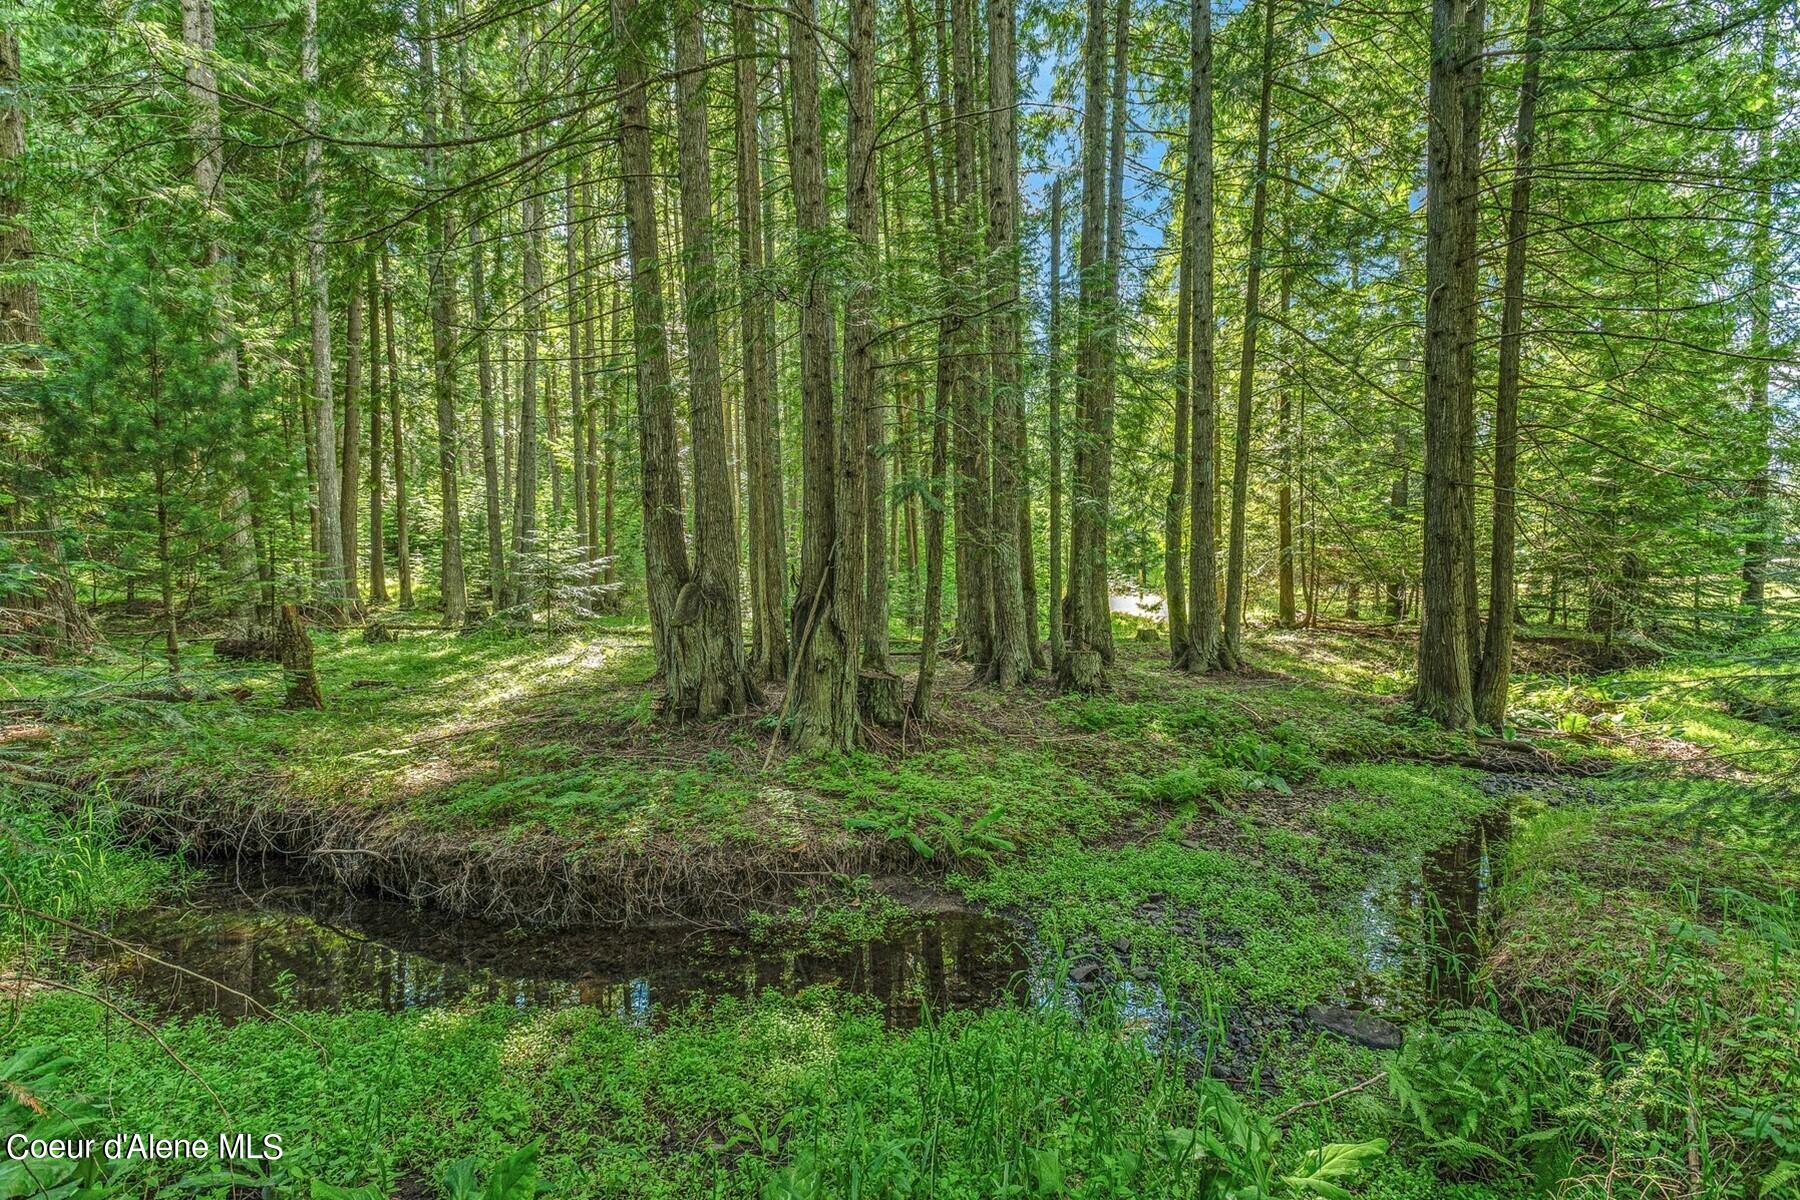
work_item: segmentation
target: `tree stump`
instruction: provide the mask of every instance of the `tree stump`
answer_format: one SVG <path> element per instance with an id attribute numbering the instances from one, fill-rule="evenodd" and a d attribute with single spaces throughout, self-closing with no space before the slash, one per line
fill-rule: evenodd
<path id="1" fill-rule="evenodd" d="M 363 640 L 365 644 L 376 645 L 394 642 L 398 640 L 398 636 L 392 627 L 386 622 L 379 618 L 370 622 L 363 631 Z"/>
<path id="2" fill-rule="evenodd" d="M 291 603 L 282 605 L 276 633 L 287 688 L 284 706 L 290 709 L 308 708 L 323 709 L 324 705 L 314 666 L 313 647 L 297 608 Z"/>

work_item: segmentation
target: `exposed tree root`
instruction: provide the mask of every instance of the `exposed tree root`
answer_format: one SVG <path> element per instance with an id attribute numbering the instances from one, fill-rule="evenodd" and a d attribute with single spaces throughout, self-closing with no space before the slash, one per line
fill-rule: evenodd
<path id="1" fill-rule="evenodd" d="M 685 845 L 672 840 L 641 846 L 578 844 L 548 833 L 521 838 L 429 831 L 373 813 L 266 802 L 220 801 L 202 794 L 173 795 L 135 796 L 122 807 L 122 832 L 220 864 L 272 858 L 326 876 L 349 890 L 378 893 L 485 920 L 539 926 L 613 924 L 672 919 L 707 925 L 737 924 L 752 910 L 788 903 L 803 889 L 842 875 L 919 873 L 931 867 L 900 842 L 863 843 L 850 838 L 799 846 Z"/>

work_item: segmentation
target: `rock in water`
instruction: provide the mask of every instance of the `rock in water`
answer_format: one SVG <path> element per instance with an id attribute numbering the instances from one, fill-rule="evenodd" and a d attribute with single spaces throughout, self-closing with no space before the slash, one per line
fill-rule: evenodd
<path id="1" fill-rule="evenodd" d="M 1370 1014 L 1335 1005 L 1313 1004 L 1305 1007 L 1303 1017 L 1312 1025 L 1338 1035 L 1354 1043 L 1376 1050 L 1393 1050 L 1401 1047 L 1404 1036 L 1403 1031 L 1395 1024 Z"/>

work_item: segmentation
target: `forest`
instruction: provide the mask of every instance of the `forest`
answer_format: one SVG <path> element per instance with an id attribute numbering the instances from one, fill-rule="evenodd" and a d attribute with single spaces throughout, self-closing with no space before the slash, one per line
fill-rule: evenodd
<path id="1" fill-rule="evenodd" d="M 0 0 L 0 1198 L 1162 1198 L 1800 1198 L 1800 6 L 1779 0 L 557 0 Z"/>

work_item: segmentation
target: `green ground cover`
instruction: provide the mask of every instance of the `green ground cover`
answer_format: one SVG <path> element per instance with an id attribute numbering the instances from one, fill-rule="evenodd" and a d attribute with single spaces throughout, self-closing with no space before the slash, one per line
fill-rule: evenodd
<path id="1" fill-rule="evenodd" d="M 320 638 L 329 709 L 297 715 L 273 707 L 268 672 L 226 681 L 250 694 L 164 705 L 40 676 L 31 736 L 5 742 L 6 763 L 76 779 L 79 804 L 55 783 L 5 788 L 3 868 L 14 898 L 0 940 L 13 1000 L 0 1044 L 7 1132 L 47 1124 L 182 1132 L 219 1126 L 284 1133 L 289 1148 L 263 1195 L 475 1195 L 530 1173 L 556 1196 L 1337 1196 L 1668 1195 L 1791 1196 L 1799 1185 L 1800 893 L 1790 791 L 1800 738 L 1756 660 L 1680 658 L 1600 676 L 1528 675 L 1517 708 L 1521 730 L 1559 764 L 1606 775 L 1547 776 L 1553 791 L 1508 792 L 1462 761 L 1479 748 L 1420 726 L 1390 694 L 1392 644 L 1342 633 L 1320 637 L 1318 652 L 1278 633 L 1257 646 L 1265 675 L 1193 684 L 1133 646 L 1113 695 L 1081 699 L 952 690 L 945 719 L 924 743 L 833 759 L 782 758 L 764 775 L 768 719 L 689 736 L 667 732 L 637 700 L 645 662 L 634 632 L 622 626 L 542 641 L 424 635 L 378 648 Z M 1077 1003 L 1055 988 L 984 1013 L 955 1012 L 912 1032 L 887 1028 L 866 1003 L 831 992 L 715 1001 L 639 1026 L 602 1012 L 463 1005 L 413 1012 L 285 1013 L 283 1020 L 154 1020 L 54 953 L 21 907 L 90 922 L 180 889 L 192 869 L 114 836 L 118 805 L 150 803 L 198 780 L 236 801 L 371 806 L 422 829 L 499 838 L 554 835 L 576 846 L 693 837 L 728 845 L 831 836 L 904 848 L 919 874 L 1025 922 L 1048 958 L 1104 957 L 1118 982 Z M 1361 1049 L 1282 1014 L 1343 993 L 1368 967 L 1370 898 L 1510 806 L 1511 837 L 1494 850 L 1492 914 L 1471 1006 L 1413 1019 L 1399 1053 Z M 760 921 L 837 941 L 876 937 L 906 916 L 862 881 L 819 887 Z M 1145 1031 L 1143 988 L 1177 1004 L 1188 1031 L 1223 1046 L 1247 1014 L 1264 1018 L 1219 1083 L 1188 1058 L 1193 1044 Z M 229 1182 L 188 1166 L 138 1164 L 80 1194 L 228 1195 Z"/>

